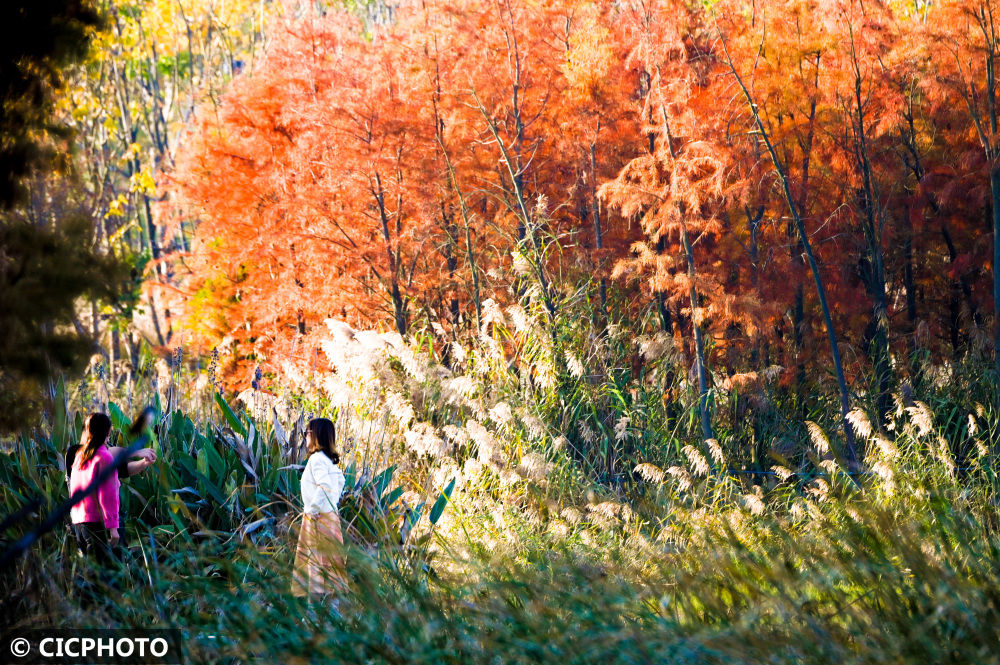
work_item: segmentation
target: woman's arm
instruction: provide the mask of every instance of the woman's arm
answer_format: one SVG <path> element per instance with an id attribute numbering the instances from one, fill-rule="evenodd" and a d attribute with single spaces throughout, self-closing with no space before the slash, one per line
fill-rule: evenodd
<path id="1" fill-rule="evenodd" d="M 128 476 L 133 476 L 152 466 L 152 461 L 145 459 L 138 460 L 134 460 L 127 463 Z"/>
<path id="2" fill-rule="evenodd" d="M 123 469 L 124 473 L 119 472 L 121 476 L 126 477 L 135 475 L 150 467 L 157 459 L 155 451 L 151 448 L 144 448 L 133 453 L 131 458 L 140 458 L 129 461 Z M 109 451 L 114 459 L 126 449 L 119 447 L 110 447 Z"/>

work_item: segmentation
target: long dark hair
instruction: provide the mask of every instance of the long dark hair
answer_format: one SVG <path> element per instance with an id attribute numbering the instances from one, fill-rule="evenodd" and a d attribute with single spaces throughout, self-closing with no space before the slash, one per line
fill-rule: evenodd
<path id="1" fill-rule="evenodd" d="M 322 451 L 333 463 L 337 464 L 340 460 L 340 456 L 335 447 L 336 434 L 334 425 L 329 419 L 323 418 L 316 418 L 309 421 L 306 429 L 307 435 L 307 452 L 310 454 Z"/>
<path id="2" fill-rule="evenodd" d="M 112 426 L 109 416 L 103 413 L 91 413 L 85 421 L 79 450 L 76 457 L 76 464 L 81 465 L 93 458 L 100 446 L 107 442 Z"/>

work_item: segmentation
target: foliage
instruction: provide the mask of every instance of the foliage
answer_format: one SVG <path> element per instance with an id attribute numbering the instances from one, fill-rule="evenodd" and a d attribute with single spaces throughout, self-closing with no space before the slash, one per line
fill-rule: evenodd
<path id="1" fill-rule="evenodd" d="M 2 23 L 4 27 L 0 55 L 0 91 L 4 100 L 0 126 L 0 134 L 4 139 L 0 159 L 0 172 L 4 173 L 0 187 L 0 206 L 6 211 L 11 204 L 25 196 L 23 179 L 33 169 L 53 157 L 53 146 L 46 143 L 44 136 L 46 132 L 63 133 L 65 128 L 52 121 L 53 95 L 63 83 L 64 68 L 84 54 L 92 32 L 100 23 L 101 17 L 90 3 L 78 0 L 48 0 L 25 7 L 9 4 L 4 6 Z"/>
<path id="2" fill-rule="evenodd" d="M 243 68 L 252 69 L 264 42 L 263 27 L 278 3 L 144 0 L 126 3 L 103 0 L 97 3 L 107 20 L 95 33 L 84 59 L 66 73 L 67 85 L 54 102 L 59 120 L 76 133 L 69 161 L 79 174 L 79 184 L 70 203 L 95 221 L 94 244 L 130 267 L 122 298 L 80 315 L 96 335 L 104 337 L 102 348 L 109 373 L 136 371 L 143 338 L 163 348 L 170 343 L 173 332 L 172 316 L 158 290 L 174 288 L 172 274 L 163 261 L 189 247 L 190 230 L 183 218 L 171 215 L 171 200 L 157 184 L 163 170 L 171 167 L 183 127 L 196 102 L 211 100 L 225 82 Z"/>
<path id="3" fill-rule="evenodd" d="M 0 172 L 0 311 L 0 431 L 7 433 L 35 420 L 47 380 L 60 371 L 78 370 L 88 358 L 92 342 L 87 330 L 67 328 L 76 320 L 74 306 L 78 297 L 106 298 L 121 279 L 120 265 L 92 248 L 92 224 L 84 213 L 67 204 L 78 184 L 63 153 L 69 149 L 70 128 L 55 114 L 55 99 L 64 85 L 66 68 L 84 55 L 93 32 L 99 26 L 101 17 L 89 2 L 54 0 L 22 6 L 5 3 L 0 22 L 4 26 L 0 49 Z M 47 186 L 53 179 L 59 186 Z"/>
<path id="4" fill-rule="evenodd" d="M 983 219 L 998 216 L 992 3 L 819 2 L 815 0 L 605 2 L 489 0 L 278 4 L 226 3 L 147 1 L 118 7 L 62 109 L 86 130 L 80 148 L 92 163 L 85 200 L 102 218 L 101 242 L 153 278 L 152 289 L 119 302 L 118 316 L 149 305 L 151 348 L 135 328 L 113 327 L 107 365 L 94 363 L 81 383 L 56 387 L 44 428 L 5 443 L 0 458 L 0 504 L 8 515 L 40 496 L 50 504 L 65 495 L 60 452 L 77 437 L 86 410 L 108 410 L 119 432 L 146 402 L 154 404 L 158 465 L 126 486 L 132 553 L 121 569 L 102 576 L 59 531 L 2 574 L 3 616 L 76 625 L 179 626 L 192 662 L 497 662 L 997 662 L 998 464 L 997 352 L 988 335 L 991 241 Z M 289 595 L 304 422 L 318 414 L 334 418 L 349 485 L 342 503 L 351 591 L 341 598 L 304 600 Z M 165 349 L 180 310 L 191 345 Z M 20 521 L 1 536 L 6 543 L 28 527 Z M 126 334 L 127 362 L 114 334 Z"/>
<path id="5" fill-rule="evenodd" d="M 998 603 L 992 575 L 998 559 L 995 458 L 985 445 L 995 433 L 995 418 L 969 411 L 943 392 L 894 411 L 892 438 L 876 432 L 861 413 L 854 414 L 856 429 L 868 439 L 870 475 L 852 476 L 831 457 L 823 429 L 811 424 L 811 456 L 760 481 L 731 472 L 725 452 L 715 443 L 685 447 L 683 459 L 667 470 L 645 463 L 617 497 L 584 480 L 544 508 L 523 499 L 546 484 L 540 476 L 503 488 L 484 480 L 454 483 L 431 548 L 398 549 L 393 538 L 377 546 L 353 529 L 348 560 L 352 590 L 335 605 L 292 597 L 287 583 L 294 542 L 286 530 L 290 473 L 275 466 L 292 455 L 276 425 L 217 404 L 210 420 L 196 424 L 179 412 L 159 420 L 156 430 L 163 460 L 154 476 L 129 481 L 146 506 L 136 509 L 137 547 L 113 593 L 102 599 L 85 560 L 67 555 L 66 535 L 51 536 L 4 577 L 5 617 L 20 616 L 24 623 L 55 615 L 66 625 L 177 626 L 185 633 L 186 662 L 303 661 L 329 657 L 344 662 L 491 662 L 500 653 L 506 662 L 568 661 L 650 662 L 825 663 L 834 658 L 846 662 L 994 662 Z M 4 487 L 58 494 L 63 486 L 56 437 L 74 437 L 72 418 L 59 413 L 52 441 L 22 442 L 3 458 Z M 362 496 L 376 497 L 393 482 L 371 477 Z M 151 510 L 179 508 L 166 524 L 152 524 Z M 162 488 L 190 480 L 188 491 L 167 493 Z M 21 502 L 8 489 L 3 498 L 8 510 Z M 241 488 L 221 499 L 230 478 Z M 213 452 L 228 465 L 219 476 Z M 184 463 L 193 442 L 197 460 Z M 399 457 L 400 470 L 415 468 Z"/>
<path id="6" fill-rule="evenodd" d="M 287 433 L 275 415 L 270 422 L 252 420 L 244 412 L 236 413 L 217 395 L 221 423 L 200 426 L 178 410 L 163 412 L 158 395 L 153 409 L 158 411 L 151 444 L 160 459 L 153 472 L 130 479 L 122 494 L 123 512 L 134 521 L 132 539 L 182 551 L 209 537 L 236 548 L 241 542 L 265 541 L 288 533 L 299 498 L 299 478 L 305 459 L 303 437 L 305 420 L 301 416 Z M 41 496 L 49 509 L 66 498 L 62 451 L 80 436 L 84 414 L 69 409 L 64 389 L 57 396 L 56 427 L 49 438 L 21 439 L 1 458 L 5 505 L 11 507 Z M 346 531 L 358 543 L 373 546 L 400 542 L 399 525 L 405 510 L 399 502 L 402 491 L 395 491 L 394 467 L 377 470 L 370 465 L 379 457 L 363 447 L 364 442 L 348 441 L 340 444 L 345 460 L 344 469 L 348 482 L 341 508 Z M 114 401 L 106 404 L 115 427 L 111 445 L 124 445 L 130 419 Z M 25 464 L 32 464 L 30 473 L 24 474 Z"/>
<path id="7" fill-rule="evenodd" d="M 540 5 L 503 2 L 402 4 L 371 39 L 348 12 L 290 17 L 275 31 L 272 46 L 257 73 L 237 79 L 217 106 L 202 107 L 197 124 L 179 157 L 171 189 L 183 197 L 198 221 L 187 284 L 199 309 L 206 298 L 225 319 L 220 329 L 206 332 L 196 316 L 188 321 L 210 343 L 236 344 L 239 358 L 251 356 L 275 366 L 278 358 L 313 345 L 298 339 L 330 315 L 359 326 L 386 319 L 404 336 L 417 321 L 457 332 L 481 324 L 483 302 L 489 297 L 499 300 L 509 283 L 491 269 L 509 264 L 540 282 L 546 299 L 554 298 L 550 272 L 574 261 L 607 269 L 604 246 L 627 243 L 632 232 L 619 224 L 590 217 L 595 227 L 585 228 L 576 214 L 597 215 L 596 183 L 612 174 L 618 160 L 607 157 L 624 148 L 620 137 L 635 115 L 613 112 L 624 107 L 627 88 L 604 81 L 629 81 L 612 34 L 603 27 L 605 8 L 562 3 Z M 582 248 L 567 255 L 546 247 L 576 237 Z M 553 30 L 567 33 L 562 41 L 548 39 Z M 580 114 L 586 123 L 569 122 Z"/>
<path id="8" fill-rule="evenodd" d="M 87 218 L 71 214 L 58 220 L 56 228 L 41 227 L 8 211 L 0 226 L 0 244 L 3 248 L 0 269 L 0 308 L 4 313 L 0 336 L 0 431 L 11 432 L 37 419 L 44 387 L 55 372 L 80 369 L 91 355 L 93 342 L 87 331 L 82 332 L 67 327 L 74 317 L 76 300 L 83 295 L 104 298 L 112 297 L 112 290 L 121 277 L 121 266 L 112 258 L 93 253 L 90 246 L 92 226 Z"/>
<path id="9" fill-rule="evenodd" d="M 290 358 L 302 369 L 313 365 L 321 321 L 332 316 L 362 327 L 385 323 L 404 335 L 430 327 L 439 345 L 475 336 L 489 298 L 506 307 L 522 297 L 524 279 L 537 285 L 551 314 L 560 295 L 589 279 L 595 317 L 620 321 L 637 336 L 664 331 L 696 365 L 703 437 L 714 435 L 712 392 L 722 386 L 759 381 L 774 372 L 807 414 L 816 390 L 840 392 L 842 416 L 867 401 L 885 422 L 894 388 L 924 380 L 911 354 L 926 349 L 935 361 L 990 354 L 988 250 L 980 225 L 992 192 L 977 132 L 990 99 L 980 64 L 962 69 L 964 47 L 981 54 L 974 12 L 937 2 L 917 11 L 901 4 L 778 0 L 746 6 L 742 3 L 535 3 L 471 0 L 465 3 L 400 3 L 387 21 L 363 27 L 347 11 L 289 16 L 272 31 L 272 47 L 255 73 L 238 78 L 217 104 L 203 105 L 168 186 L 199 221 L 182 279 L 194 297 L 177 299 L 196 340 L 232 353 L 230 384 L 242 386 L 257 363 L 275 373 Z M 745 85 L 747 100 L 732 101 L 737 78 Z M 843 439 L 851 456 L 853 433 L 845 419 Z"/>

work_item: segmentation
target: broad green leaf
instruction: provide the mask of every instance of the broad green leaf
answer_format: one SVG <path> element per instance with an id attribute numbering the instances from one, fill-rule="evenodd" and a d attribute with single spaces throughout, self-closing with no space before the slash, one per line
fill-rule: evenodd
<path id="1" fill-rule="evenodd" d="M 52 438 L 54 444 L 60 449 L 64 449 L 70 445 L 68 429 L 68 414 L 64 379 L 60 377 L 56 385 L 54 400 L 53 427 Z"/>
<path id="2" fill-rule="evenodd" d="M 247 435 L 247 431 L 245 427 L 233 410 L 220 393 L 215 393 L 215 400 L 230 427 L 246 440 Z"/>
<path id="3" fill-rule="evenodd" d="M 439 520 L 454 488 L 456 480 L 453 478 L 446 487 L 445 489 L 435 502 L 430 512 L 429 519 L 432 525 L 436 524 Z"/>
<path id="4" fill-rule="evenodd" d="M 209 477 L 215 479 L 222 479 L 226 474 L 226 466 L 215 445 L 211 441 L 199 451 L 199 460 L 205 456 L 208 467 L 204 472 Z"/>
<path id="5" fill-rule="evenodd" d="M 372 484 L 375 495 L 380 497 L 385 491 L 392 479 L 392 477 L 396 469 L 396 465 L 391 465 L 372 480 Z"/>
<path id="6" fill-rule="evenodd" d="M 200 484 L 206 493 L 215 501 L 222 506 L 226 501 L 226 495 L 214 482 L 199 470 L 195 470 L 193 475 L 199 480 Z"/>
<path id="7" fill-rule="evenodd" d="M 388 510 L 391 506 L 395 504 L 402 495 L 404 491 L 402 487 L 397 487 L 388 494 L 382 497 L 380 502 L 384 510 Z"/>
<path id="8" fill-rule="evenodd" d="M 349 488 L 353 488 L 355 484 L 357 472 L 357 468 L 356 464 L 352 462 L 343 467 L 343 471 L 345 478 L 345 487 Z"/>
<path id="9" fill-rule="evenodd" d="M 209 473 L 209 466 L 207 450 L 211 449 L 207 447 L 198 451 L 196 459 L 196 468 L 201 474 L 207 477 Z"/>
<path id="10" fill-rule="evenodd" d="M 411 509 L 408 518 L 408 526 L 410 530 L 414 527 L 419 520 L 423 509 L 426 504 L 425 502 L 421 502 L 421 503 Z"/>
<path id="11" fill-rule="evenodd" d="M 124 445 L 128 443 L 123 439 L 126 437 L 131 425 L 129 418 L 128 418 L 117 404 L 113 402 L 108 402 L 108 410 L 110 418 L 114 427 L 121 433 L 123 438 L 122 443 Z"/>

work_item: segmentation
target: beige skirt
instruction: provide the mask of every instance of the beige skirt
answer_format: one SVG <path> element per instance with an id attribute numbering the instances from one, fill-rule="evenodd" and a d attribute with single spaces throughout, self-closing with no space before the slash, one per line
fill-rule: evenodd
<path id="1" fill-rule="evenodd" d="M 310 594 L 342 594 L 347 588 L 347 580 L 342 551 L 343 539 L 339 517 L 335 512 L 314 514 L 304 513 L 298 540 L 294 564 L 292 587 L 293 594 L 303 596 Z"/>

